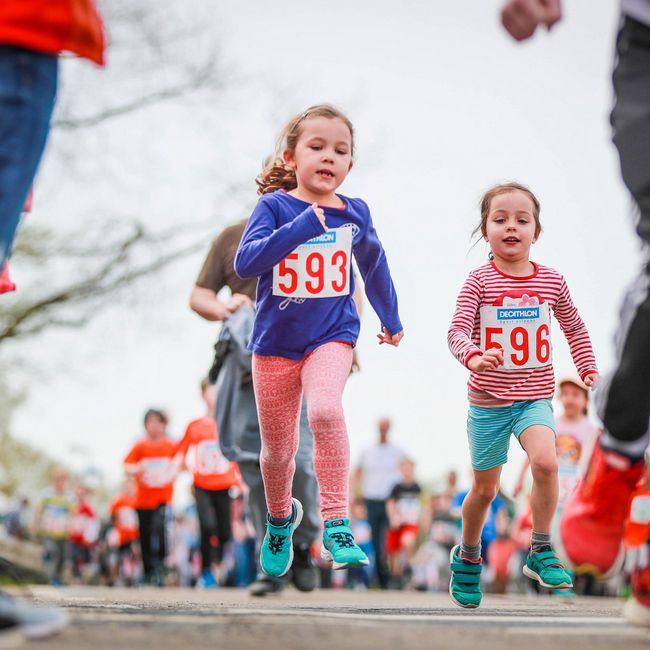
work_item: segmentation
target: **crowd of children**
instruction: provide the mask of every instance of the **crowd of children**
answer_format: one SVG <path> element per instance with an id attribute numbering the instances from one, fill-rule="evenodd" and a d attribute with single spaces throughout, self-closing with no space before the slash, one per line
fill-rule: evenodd
<path id="1" fill-rule="evenodd" d="M 31 514 L 28 499 L 21 499 L 4 516 L 5 531 L 13 536 L 42 542 L 44 570 L 54 586 L 67 582 L 130 586 L 146 584 L 209 587 L 224 586 L 245 587 L 255 579 L 257 568 L 255 534 L 247 514 L 245 491 L 235 466 L 221 457 L 213 418 L 205 416 L 191 422 L 178 444 L 166 436 L 167 415 L 160 409 L 149 409 L 145 415 L 145 438 L 137 442 L 126 458 L 126 476 L 119 490 L 105 508 L 98 508 L 92 490 L 81 480 L 71 490 L 69 474 L 58 468 L 52 473 L 51 486 L 40 495 Z M 450 472 L 444 481 L 417 481 L 415 461 L 403 456 L 397 461 L 399 476 L 385 504 L 388 527 L 382 549 L 375 550 L 365 501 L 358 493 L 351 496 L 349 526 L 360 549 L 369 559 L 368 564 L 337 572 L 312 549 L 319 567 L 321 587 L 365 589 L 375 587 L 434 591 L 447 590 L 450 578 L 449 554 L 461 541 L 462 505 L 469 490 L 459 489 L 455 471 Z M 499 494 L 493 501 L 480 535 L 484 568 L 482 587 L 495 593 L 533 591 L 520 574 L 528 554 L 532 523 L 527 461 L 510 495 Z M 580 478 L 598 433 L 588 416 L 589 391 L 577 376 L 560 380 L 557 395 L 562 411 L 554 418 L 561 493 L 555 519 Z M 170 506 L 174 478 L 185 465 L 192 469 L 195 503 L 173 513 Z M 572 577 L 578 590 L 586 594 L 615 593 L 625 586 L 621 580 L 600 585 L 589 572 L 581 574 Z M 630 520 L 625 541 L 629 549 L 642 549 L 646 529 Z M 638 511 L 647 508 L 650 470 L 635 494 Z M 376 580 L 376 562 L 386 561 L 390 576 L 387 586 Z M 202 381 L 201 389 L 208 411 L 214 406 L 214 389 Z M 196 488 L 210 493 L 212 487 L 217 494 L 217 504 L 202 503 L 203 495 Z M 574 595 L 573 589 L 553 589 L 557 596 Z M 641 561 L 638 550 L 630 552 L 630 562 Z M 152 490 L 162 490 L 159 504 Z M 141 466 L 133 470 L 139 453 Z M 144 453 L 143 440 L 151 447 Z"/>

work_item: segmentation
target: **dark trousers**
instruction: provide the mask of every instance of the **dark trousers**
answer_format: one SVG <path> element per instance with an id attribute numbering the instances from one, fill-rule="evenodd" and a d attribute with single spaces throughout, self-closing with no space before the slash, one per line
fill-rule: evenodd
<path id="1" fill-rule="evenodd" d="M 601 392 L 599 410 L 608 435 L 603 438 L 606 447 L 608 437 L 614 441 L 613 447 L 624 452 L 627 446 L 630 456 L 642 457 L 647 441 L 650 412 L 650 257 L 646 257 L 641 273 L 626 297 L 623 305 L 617 343 L 618 365 Z M 623 22 L 617 38 L 617 61 L 613 76 L 616 100 L 611 119 L 614 130 L 614 142 L 619 154 L 623 179 L 639 210 L 637 231 L 648 254 L 650 247 L 650 27 L 627 17 Z"/>
<path id="2" fill-rule="evenodd" d="M 166 555 L 166 528 L 165 524 L 166 512 L 166 504 L 162 504 L 154 509 L 138 509 L 137 512 L 139 522 L 140 542 L 144 574 L 145 578 L 151 577 L 154 571 L 162 569 Z"/>
<path id="3" fill-rule="evenodd" d="M 389 574 L 386 562 L 385 543 L 388 527 L 388 520 L 385 500 L 365 499 L 368 522 L 371 528 L 372 536 L 372 541 L 375 557 L 376 574 L 378 583 L 380 588 L 384 589 L 388 586 Z"/>
<path id="4" fill-rule="evenodd" d="M 231 538 L 231 499 L 228 490 L 208 490 L 194 486 L 194 490 L 200 529 L 200 535 L 202 566 L 203 571 L 209 570 L 213 560 L 220 564 L 223 557 L 223 547 Z"/>

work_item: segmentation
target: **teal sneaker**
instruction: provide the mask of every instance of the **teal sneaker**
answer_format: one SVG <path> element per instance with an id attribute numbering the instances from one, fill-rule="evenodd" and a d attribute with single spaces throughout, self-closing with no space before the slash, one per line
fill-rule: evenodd
<path id="1" fill-rule="evenodd" d="M 550 545 L 544 545 L 534 552 L 531 550 L 528 555 L 526 563 L 522 569 L 525 576 L 537 581 L 541 586 L 552 589 L 572 589 L 573 585 L 571 577 L 562 564 Z"/>
<path id="2" fill-rule="evenodd" d="M 332 568 L 336 570 L 366 566 L 369 564 L 368 558 L 355 542 L 352 532 L 349 526 L 349 518 L 324 521 L 323 544 L 321 548 L 321 558 L 326 561 L 332 563 Z"/>
<path id="3" fill-rule="evenodd" d="M 292 538 L 294 531 L 299 525 L 302 519 L 303 513 L 302 505 L 297 499 L 292 498 L 292 515 L 290 521 L 281 526 L 274 526 L 267 515 L 267 528 L 260 552 L 260 562 L 262 570 L 270 576 L 279 577 L 285 575 L 290 568 L 293 560 L 293 549 Z"/>
<path id="4" fill-rule="evenodd" d="M 451 577 L 449 587 L 449 591 L 452 601 L 457 605 L 464 608 L 477 608 L 481 604 L 482 594 L 480 587 L 480 578 L 482 570 L 482 561 L 476 563 L 460 558 L 460 545 L 457 545 L 451 549 L 450 556 L 450 561 Z"/>

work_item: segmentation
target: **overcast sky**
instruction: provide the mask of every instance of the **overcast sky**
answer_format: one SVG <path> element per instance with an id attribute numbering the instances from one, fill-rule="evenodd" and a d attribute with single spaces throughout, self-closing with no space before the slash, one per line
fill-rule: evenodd
<path id="1" fill-rule="evenodd" d="M 629 201 L 620 180 L 607 118 L 612 102 L 610 79 L 617 4 L 574 0 L 566 4 L 564 21 L 550 34 L 540 33 L 528 44 L 516 45 L 498 24 L 499 1 L 465 2 L 360 0 L 329 3 L 326 10 L 298 0 L 273 3 L 251 0 L 211 14 L 210 34 L 220 42 L 223 61 L 235 80 L 213 106 L 169 105 L 109 123 L 102 135 L 111 145 L 100 160 L 111 171 L 98 177 L 64 171 L 54 138 L 39 178 L 34 223 L 111 211 L 137 214 L 154 228 L 214 218 L 214 231 L 244 216 L 256 199 L 253 179 L 285 121 L 311 104 L 330 101 L 348 113 L 357 131 L 357 163 L 339 192 L 367 200 L 388 257 L 398 293 L 405 338 L 398 350 L 376 345 L 377 319 L 367 304 L 358 348 L 362 372 L 350 379 L 344 398 L 353 458 L 376 437 L 376 419 L 388 415 L 394 422 L 393 439 L 415 456 L 419 479 L 430 483 L 452 466 L 465 474 L 469 463 L 465 430 L 467 371 L 449 354 L 445 337 L 458 291 L 468 272 L 486 261 L 483 243 L 470 250 L 470 234 L 478 220 L 478 201 L 492 183 L 512 179 L 528 184 L 541 200 L 544 233 L 532 250 L 532 259 L 561 270 L 589 329 L 601 370 L 612 367 L 612 340 L 621 293 L 640 262 L 629 216 Z M 121 460 L 141 429 L 141 416 L 148 405 L 161 405 L 171 413 L 171 434 L 178 438 L 189 420 L 202 414 L 196 383 L 208 367 L 218 326 L 204 322 L 187 308 L 189 293 L 208 248 L 177 265 L 103 313 L 84 331 L 49 333 L 22 350 L 40 370 L 31 376 L 30 399 L 15 421 L 15 434 L 78 466 L 96 464 L 113 480 L 120 476 Z M 566 344 L 558 328 L 553 332 L 556 373 L 561 376 L 574 371 Z M 247 208 L 223 194 L 223 187 L 243 184 L 251 188 Z M 89 93 L 106 87 L 111 73 L 84 72 Z M 517 449 L 503 476 L 509 488 L 522 460 Z"/>

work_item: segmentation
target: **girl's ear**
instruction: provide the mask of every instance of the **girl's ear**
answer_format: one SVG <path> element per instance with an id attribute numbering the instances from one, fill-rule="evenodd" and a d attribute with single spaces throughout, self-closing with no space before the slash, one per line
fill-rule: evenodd
<path id="1" fill-rule="evenodd" d="M 288 166 L 295 169 L 295 161 L 294 152 L 289 149 L 285 149 L 282 154 L 283 162 Z"/>
<path id="2" fill-rule="evenodd" d="M 351 170 L 354 164 L 352 160 L 351 160 L 349 165 L 348 172 L 348 174 Z"/>

